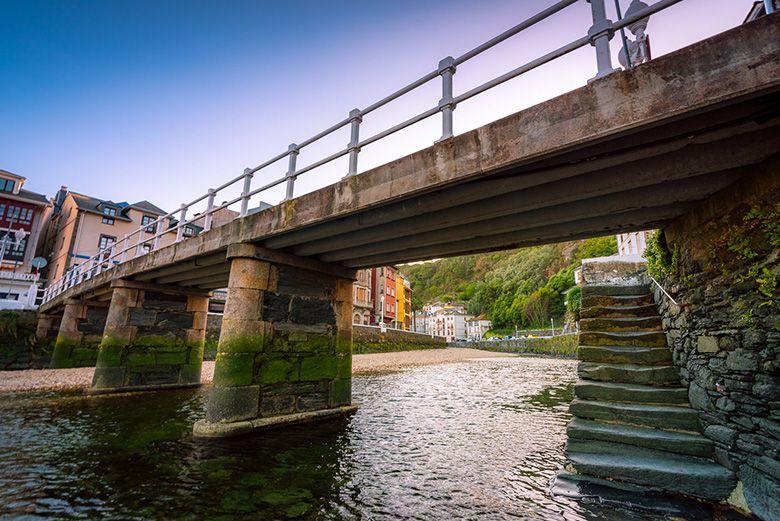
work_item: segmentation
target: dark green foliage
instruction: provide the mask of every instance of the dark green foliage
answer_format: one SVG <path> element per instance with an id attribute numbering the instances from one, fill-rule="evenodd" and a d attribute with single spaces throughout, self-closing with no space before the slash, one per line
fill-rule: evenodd
<path id="1" fill-rule="evenodd" d="M 582 291 L 580 287 L 575 287 L 568 293 L 567 302 L 567 310 L 572 313 L 575 318 L 578 322 L 580 318 L 581 304 L 581 295 Z"/>
<path id="2" fill-rule="evenodd" d="M 0 311 L 0 369 L 22 369 L 47 367 L 51 353 L 51 344 L 47 341 L 37 341 L 36 336 L 37 314 L 33 311 L 7 311 Z"/>
<path id="3" fill-rule="evenodd" d="M 617 248 L 614 236 L 604 237 L 501 252 L 473 255 L 404 266 L 403 271 L 411 281 L 415 297 L 425 302 L 454 300 L 465 303 L 470 313 L 487 316 L 496 328 L 530 327 L 548 327 L 550 318 L 560 320 L 565 312 L 564 292 L 574 285 L 573 270 L 586 258 L 605 256 L 616 253 Z"/>

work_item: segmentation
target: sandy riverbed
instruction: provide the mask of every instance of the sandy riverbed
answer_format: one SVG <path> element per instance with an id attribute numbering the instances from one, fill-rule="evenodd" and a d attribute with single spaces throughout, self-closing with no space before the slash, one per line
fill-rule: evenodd
<path id="1" fill-rule="evenodd" d="M 462 348 L 448 348 L 373 354 L 353 355 L 353 374 L 366 373 L 397 370 L 417 366 L 465 361 L 473 359 L 515 356 L 506 354 Z M 11 392 L 62 389 L 86 388 L 91 384 L 94 368 L 86 367 L 71 369 L 8 371 L 0 371 L 0 392 Z M 205 361 L 203 366 L 201 379 L 203 383 L 209 383 L 213 380 L 214 361 Z"/>

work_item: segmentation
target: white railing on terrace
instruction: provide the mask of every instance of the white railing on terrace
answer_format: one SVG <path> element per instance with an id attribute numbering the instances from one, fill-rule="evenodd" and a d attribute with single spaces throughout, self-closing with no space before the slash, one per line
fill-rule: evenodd
<path id="1" fill-rule="evenodd" d="M 595 48 L 597 69 L 596 79 L 614 72 L 609 44 L 616 31 L 621 31 L 627 67 L 632 67 L 633 50 L 628 48 L 623 28 L 630 28 L 638 37 L 634 45 L 639 43 L 647 17 L 683 0 L 659 0 L 648 7 L 637 0 L 632 0 L 625 14 L 615 23 L 607 18 L 604 0 L 562 0 L 495 37 L 456 58 L 448 57 L 441 60 L 436 69 L 363 109 L 353 109 L 346 118 L 299 144 L 290 144 L 288 149 L 253 168 L 248 168 L 240 175 L 207 192 L 192 201 L 123 237 L 119 243 L 102 250 L 84 262 L 72 268 L 45 290 L 44 302 L 48 301 L 70 288 L 126 261 L 143 255 L 160 247 L 160 239 L 167 234 L 176 234 L 175 242 L 186 239 L 184 230 L 198 221 L 203 223 L 203 232 L 211 229 L 215 213 L 240 202 L 239 218 L 247 215 L 250 198 L 286 182 L 285 201 L 293 198 L 295 180 L 299 176 L 344 156 L 348 156 L 348 177 L 357 174 L 358 154 L 362 148 L 439 113 L 442 117 L 442 140 L 453 137 L 453 110 L 460 103 L 516 77 L 589 44 Z M 511 37 L 548 18 L 569 6 L 582 1 L 590 3 L 593 22 L 585 35 L 569 43 L 457 96 L 453 95 L 453 77 L 458 66 Z M 370 137 L 360 140 L 360 125 L 364 117 L 393 101 L 439 77 L 442 83 L 442 97 L 434 107 Z M 350 126 L 350 141 L 345 148 L 300 169 L 296 168 L 297 157 L 302 149 L 347 126 Z M 289 159 L 286 175 L 253 189 L 252 184 L 254 174 L 284 159 Z M 229 188 L 241 186 L 241 194 L 218 205 L 214 203 L 217 194 Z M 192 209 L 205 201 L 206 208 L 202 213 L 194 213 Z M 617 12 L 620 18 L 619 2 L 615 0 Z M 165 227 L 167 221 L 172 225 Z"/>

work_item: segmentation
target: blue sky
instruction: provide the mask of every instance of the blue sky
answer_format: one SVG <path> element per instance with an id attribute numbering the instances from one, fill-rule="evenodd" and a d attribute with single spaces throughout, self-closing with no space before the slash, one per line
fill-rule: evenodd
<path id="1" fill-rule="evenodd" d="M 87 194 L 118 201 L 147 199 L 169 210 L 276 154 L 346 116 L 351 108 L 363 107 L 433 69 L 443 56 L 461 54 L 550 4 L 554 0 L 408 1 L 267 2 L 101 1 L 53 2 L 4 0 L 0 5 L 4 26 L 0 65 L 0 168 L 28 177 L 26 188 L 51 195 L 62 185 Z M 593 49 L 585 48 L 459 106 L 454 115 L 457 134 L 584 84 L 595 71 Z M 459 68 L 454 80 L 456 94 L 499 75 L 584 34 L 590 22 L 588 5 L 582 1 Z M 739 24 L 752 3 L 748 0 L 687 0 L 652 18 L 648 30 L 657 56 Z M 361 152 L 360 171 L 432 144 L 440 132 L 439 118 L 432 118 Z M 367 117 L 360 132 L 364 138 L 436 104 L 440 96 L 438 81 Z M 297 194 L 338 180 L 346 171 L 346 159 L 300 177 Z M 299 164 L 304 166 L 346 146 L 346 130 L 301 153 Z M 281 164 L 257 174 L 256 186 L 279 176 L 286 168 Z M 278 190 L 262 197 L 272 203 L 281 196 Z"/>

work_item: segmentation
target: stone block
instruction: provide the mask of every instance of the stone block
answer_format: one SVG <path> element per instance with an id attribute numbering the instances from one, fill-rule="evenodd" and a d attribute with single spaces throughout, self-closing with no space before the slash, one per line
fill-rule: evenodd
<path id="1" fill-rule="evenodd" d="M 259 386 L 253 386 L 229 387 L 212 387 L 209 392 L 206 410 L 206 419 L 210 422 L 231 422 L 258 417 L 259 396 L 260 398 Z"/>
<path id="2" fill-rule="evenodd" d="M 239 288 L 261 290 L 267 290 L 269 283 L 271 265 L 267 262 L 261 261 L 256 259 L 242 258 L 233 258 L 231 262 L 229 281 L 229 287 L 231 291 L 235 288 Z"/>
<path id="3" fill-rule="evenodd" d="M 258 320 L 262 318 L 264 295 L 264 291 L 247 288 L 230 288 L 230 292 L 226 301 L 224 315 L 233 319 Z"/>
<path id="4" fill-rule="evenodd" d="M 141 326 L 152 326 L 156 324 L 157 320 L 157 310 L 138 308 L 133 308 L 129 310 L 128 324 L 132 325 Z"/>
<path id="5" fill-rule="evenodd" d="M 291 394 L 274 394 L 272 395 L 263 393 L 260 400 L 259 409 L 260 416 L 271 416 L 283 414 L 288 414 L 296 411 L 296 396 Z"/>
<path id="6" fill-rule="evenodd" d="M 351 404 L 351 378 L 344 378 L 342 379 L 336 379 L 330 382 L 330 407 L 336 407 Z"/>
<path id="7" fill-rule="evenodd" d="M 701 353 L 715 353 L 719 351 L 718 345 L 717 338 L 712 336 L 699 336 L 697 340 L 697 351 Z"/>
<path id="8" fill-rule="evenodd" d="M 188 363 L 188 349 L 182 349 L 177 351 L 159 351 L 155 352 L 155 363 L 159 365 L 180 365 Z"/>
<path id="9" fill-rule="evenodd" d="M 343 354 L 338 356 L 337 357 L 337 377 L 344 379 L 350 379 L 352 372 L 352 354 Z"/>
<path id="10" fill-rule="evenodd" d="M 297 324 L 331 324 L 335 325 L 335 316 L 332 301 L 325 299 L 298 297 L 296 296 L 292 298 L 290 309 L 290 320 Z"/>
<path id="11" fill-rule="evenodd" d="M 132 352 L 127 355 L 126 360 L 126 364 L 129 366 L 141 366 L 154 365 L 156 357 L 154 353 L 150 352 L 142 352 L 132 353 Z"/>
<path id="12" fill-rule="evenodd" d="M 224 353 L 259 353 L 264 351 L 266 345 L 270 340 L 262 331 L 266 329 L 264 322 L 256 322 L 252 324 L 255 327 L 249 328 L 247 323 L 235 324 L 227 319 L 223 320 L 223 328 L 220 334 L 218 347 L 218 351 Z M 249 329 L 254 329 L 254 332 L 246 331 Z"/>
<path id="13" fill-rule="evenodd" d="M 695 383 L 691 383 L 689 387 L 689 402 L 692 408 L 707 410 L 712 410 L 712 404 L 707 391 Z"/>
<path id="14" fill-rule="evenodd" d="M 290 313 L 290 303 L 291 297 L 288 295 L 284 295 L 270 292 L 264 293 L 262 316 L 263 320 L 271 322 L 278 322 L 287 321 Z"/>
<path id="15" fill-rule="evenodd" d="M 183 311 L 179 312 L 171 311 L 162 311 L 157 313 L 157 323 L 158 327 L 170 330 L 178 330 L 190 328 L 193 326 L 193 317 L 191 312 Z"/>
<path id="16" fill-rule="evenodd" d="M 753 513 L 760 519 L 776 519 L 780 509 L 780 483 L 774 480 L 765 474 L 757 470 L 750 465 L 741 465 L 738 471 L 738 476 L 744 487 L 744 495 L 748 505 Z"/>
<path id="17" fill-rule="evenodd" d="M 298 397 L 296 405 L 296 410 L 303 412 L 321 410 L 329 408 L 329 392 L 303 395 Z"/>
<path id="18" fill-rule="evenodd" d="M 126 371 L 125 367 L 102 367 L 98 366 L 95 370 L 93 377 L 92 388 L 97 389 L 112 389 L 122 387 L 125 385 L 125 379 Z"/>
<path id="19" fill-rule="evenodd" d="M 726 358 L 726 367 L 731 370 L 753 372 L 758 370 L 760 358 L 758 354 L 752 351 L 741 349 L 730 352 Z"/>
<path id="20" fill-rule="evenodd" d="M 186 364 L 181 366 L 179 372 L 179 382 L 186 384 L 196 383 L 200 383 L 201 377 L 202 365 L 201 361 L 196 363 L 192 363 Z"/>
<path id="21" fill-rule="evenodd" d="M 301 361 L 300 374 L 300 380 L 305 381 L 310 381 L 335 378 L 337 373 L 337 360 L 335 356 L 331 355 L 317 355 L 303 358 Z"/>
<path id="22" fill-rule="evenodd" d="M 196 330 L 204 330 L 207 328 L 208 318 L 208 312 L 204 311 L 193 311 L 192 314 L 192 324 L 191 329 Z"/>
<path id="23" fill-rule="evenodd" d="M 253 385 L 254 367 L 254 353 L 234 352 L 218 352 L 216 360 L 213 384 L 217 387 L 238 387 Z"/>
<path id="24" fill-rule="evenodd" d="M 97 365 L 104 367 L 122 366 L 122 359 L 126 344 L 124 340 L 119 339 L 114 341 L 110 338 L 104 337 L 101 343 L 98 354 Z"/>
<path id="25" fill-rule="evenodd" d="M 190 346 L 188 354 L 186 363 L 191 364 L 201 364 L 203 360 L 204 352 L 205 347 L 203 341 L 198 345 Z"/>
<path id="26" fill-rule="evenodd" d="M 152 309 L 170 312 L 186 312 L 188 300 L 187 296 L 179 295 L 173 295 L 149 291 L 144 291 L 144 294 L 142 307 L 145 309 Z"/>
<path id="27" fill-rule="evenodd" d="M 298 360 L 284 359 L 272 359 L 263 361 L 260 365 L 257 381 L 261 386 L 276 384 L 293 380 L 297 380 L 299 368 Z"/>
<path id="28" fill-rule="evenodd" d="M 731 447 L 735 441 L 738 433 L 733 429 L 722 425 L 710 425 L 704 428 L 704 434 L 709 438 L 728 447 Z"/>

